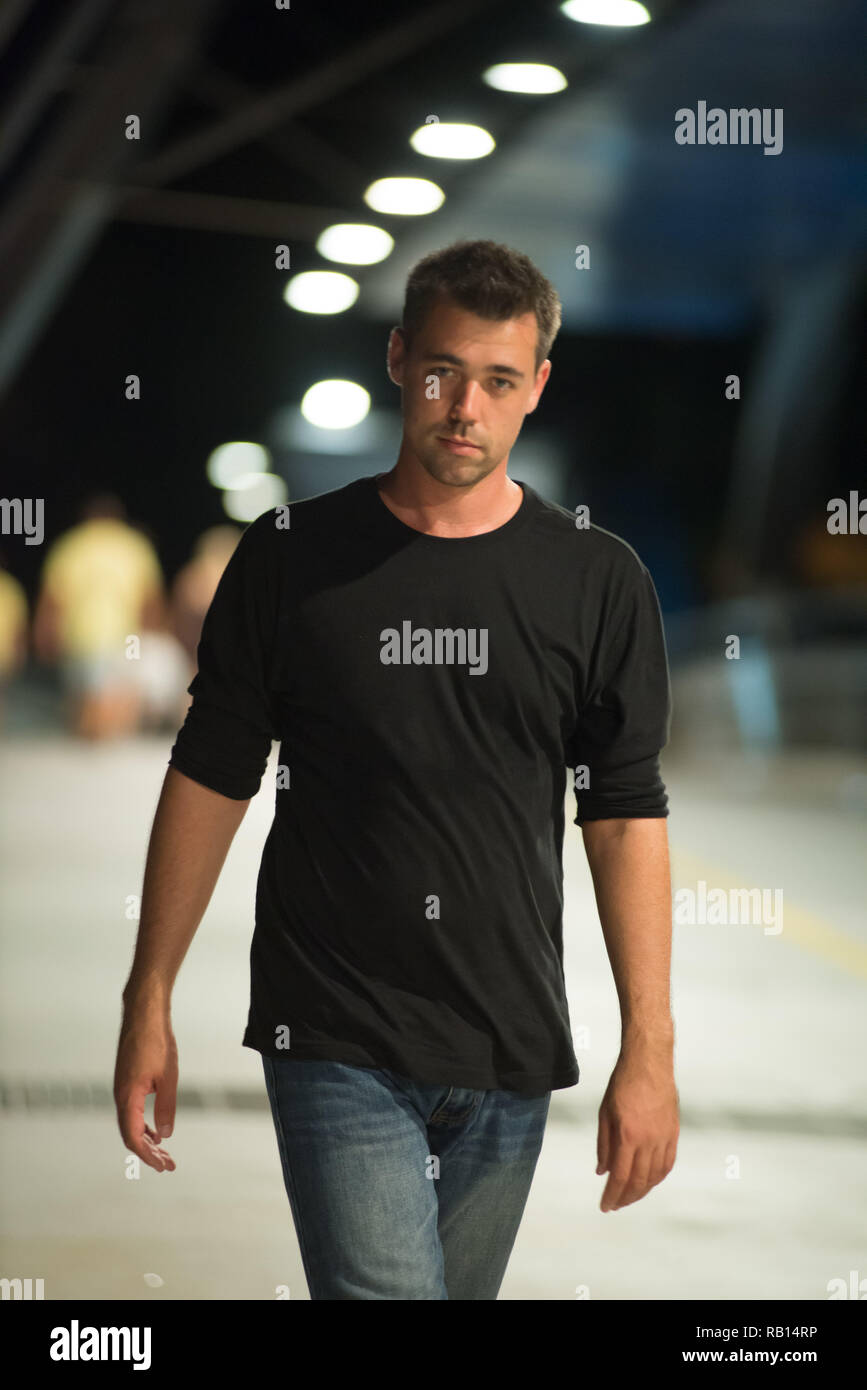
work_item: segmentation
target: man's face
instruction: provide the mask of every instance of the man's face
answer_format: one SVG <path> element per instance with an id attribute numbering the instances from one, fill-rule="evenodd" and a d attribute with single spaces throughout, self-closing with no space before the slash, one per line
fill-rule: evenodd
<path id="1" fill-rule="evenodd" d="M 453 486 L 472 486 L 506 459 L 520 431 L 525 415 L 535 409 L 551 368 L 548 359 L 535 371 L 537 323 L 533 312 L 501 322 L 481 318 L 449 301 L 440 301 L 431 311 L 416 333 L 408 352 L 400 329 L 393 329 L 388 346 L 389 377 L 402 388 L 403 443 L 435 480 Z"/>

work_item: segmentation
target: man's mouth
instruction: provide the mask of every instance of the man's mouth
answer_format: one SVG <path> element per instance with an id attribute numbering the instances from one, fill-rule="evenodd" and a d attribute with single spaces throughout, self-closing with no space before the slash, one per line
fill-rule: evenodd
<path id="1" fill-rule="evenodd" d="M 460 437 L 448 436 L 437 436 L 442 442 L 453 451 L 459 453 L 469 453 L 477 451 L 480 447 L 465 439 Z"/>

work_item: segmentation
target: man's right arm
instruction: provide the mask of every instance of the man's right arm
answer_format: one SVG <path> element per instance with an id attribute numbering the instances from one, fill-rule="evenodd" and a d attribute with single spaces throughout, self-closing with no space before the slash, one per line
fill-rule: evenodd
<path id="1" fill-rule="evenodd" d="M 151 831 L 145 870 L 139 927 L 133 963 L 123 994 L 123 1014 L 114 1079 L 114 1094 L 120 1131 L 128 1149 L 157 1171 L 174 1170 L 175 1164 L 159 1141 L 173 1132 L 178 1073 L 177 1050 L 171 1026 L 170 1001 L 175 978 L 209 902 L 232 840 L 251 801 L 227 797 L 168 767 Z M 154 1129 L 145 1124 L 144 1112 L 146 1095 L 155 1092 Z"/>

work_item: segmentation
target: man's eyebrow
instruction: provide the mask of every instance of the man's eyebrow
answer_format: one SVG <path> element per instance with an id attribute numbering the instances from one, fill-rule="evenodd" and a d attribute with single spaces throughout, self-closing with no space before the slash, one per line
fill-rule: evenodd
<path id="1" fill-rule="evenodd" d="M 424 352 L 423 361 L 427 362 L 436 361 L 445 362 L 458 366 L 466 366 L 465 360 L 446 352 L 429 351 Z M 524 373 L 507 364 L 500 364 L 494 363 L 487 366 L 486 370 L 500 375 L 509 376 L 519 379 L 524 379 Z"/>

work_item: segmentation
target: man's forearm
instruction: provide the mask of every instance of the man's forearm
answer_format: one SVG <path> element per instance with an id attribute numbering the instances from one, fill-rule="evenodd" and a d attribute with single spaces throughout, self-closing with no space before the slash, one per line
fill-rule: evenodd
<path id="1" fill-rule="evenodd" d="M 134 960 L 122 997 L 127 1008 L 143 1003 L 167 1007 L 176 975 L 209 902 L 230 845 L 249 803 L 224 797 L 169 766 L 155 814 L 146 862 L 139 927 Z"/>
<path id="2" fill-rule="evenodd" d="M 584 824 L 583 837 L 593 880 L 600 920 L 619 998 L 624 1046 L 634 1043 L 666 1050 L 674 1045 L 670 998 L 671 936 L 671 890 L 666 818 L 593 821 Z"/>

